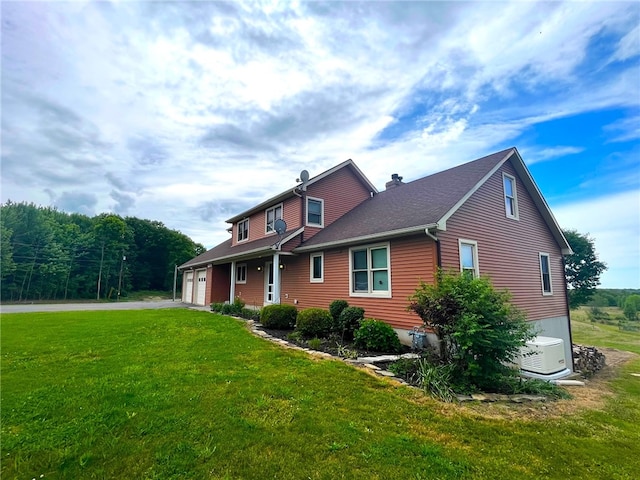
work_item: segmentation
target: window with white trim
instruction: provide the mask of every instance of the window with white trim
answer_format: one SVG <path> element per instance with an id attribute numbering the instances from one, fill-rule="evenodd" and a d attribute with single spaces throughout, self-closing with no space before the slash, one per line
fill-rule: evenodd
<path id="1" fill-rule="evenodd" d="M 248 218 L 238 222 L 237 233 L 237 241 L 239 242 L 248 240 L 249 224 L 249 220 Z"/>
<path id="2" fill-rule="evenodd" d="M 540 269 L 541 277 L 542 295 L 553 295 L 552 284 L 550 268 L 550 258 L 549 254 L 545 253 L 539 253 Z"/>
<path id="3" fill-rule="evenodd" d="M 389 243 L 379 245 L 375 245 L 364 247 L 355 247 L 350 249 L 350 296 L 368 296 L 391 297 L 391 285 L 390 254 Z"/>
<path id="4" fill-rule="evenodd" d="M 246 284 L 247 278 L 247 265 L 245 264 L 237 264 L 236 267 L 236 283 L 239 284 Z"/>
<path id="5" fill-rule="evenodd" d="M 307 225 L 311 226 L 322 227 L 324 226 L 324 200 L 316 198 L 307 197 Z"/>
<path id="6" fill-rule="evenodd" d="M 478 255 L 477 242 L 472 240 L 467 240 L 459 239 L 459 245 L 460 267 L 461 272 L 472 275 L 473 277 L 478 278 L 479 274 Z"/>
<path id="7" fill-rule="evenodd" d="M 265 233 L 271 233 L 275 232 L 275 221 L 279 219 L 283 218 L 283 208 L 282 203 L 278 205 L 273 207 L 266 210 L 265 219 L 266 217 L 266 226 Z"/>
<path id="8" fill-rule="evenodd" d="M 516 180 L 513 176 L 503 173 L 503 185 L 506 217 L 518 220 L 518 204 L 517 197 Z"/>
<path id="9" fill-rule="evenodd" d="M 315 254 L 310 254 L 310 282 L 315 283 L 323 283 L 324 279 L 324 257 L 323 253 L 319 253 Z"/>

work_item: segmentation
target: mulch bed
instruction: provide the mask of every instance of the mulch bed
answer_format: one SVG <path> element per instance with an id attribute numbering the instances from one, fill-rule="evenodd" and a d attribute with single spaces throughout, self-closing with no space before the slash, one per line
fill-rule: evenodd
<path id="1" fill-rule="evenodd" d="M 411 352 L 409 347 L 403 346 L 402 352 L 376 352 L 359 349 L 354 345 L 352 341 L 347 341 L 342 339 L 337 336 L 332 336 L 328 338 L 321 339 L 320 347 L 314 349 L 336 356 L 340 356 L 339 347 L 353 353 L 353 355 L 358 357 L 384 355 L 396 355 Z M 267 333 L 273 337 L 281 339 L 303 348 L 311 348 L 308 341 L 304 340 L 291 339 L 289 336 L 294 330 L 281 330 L 264 328 L 262 325 L 256 325 L 257 328 Z"/>

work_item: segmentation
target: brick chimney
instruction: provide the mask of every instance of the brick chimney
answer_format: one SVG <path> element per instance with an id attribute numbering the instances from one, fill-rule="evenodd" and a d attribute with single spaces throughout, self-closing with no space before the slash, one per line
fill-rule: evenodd
<path id="1" fill-rule="evenodd" d="M 403 185 L 402 178 L 404 178 L 400 176 L 396 173 L 395 173 L 391 175 L 391 181 L 387 182 L 385 185 L 386 190 L 397 187 L 401 185 Z"/>

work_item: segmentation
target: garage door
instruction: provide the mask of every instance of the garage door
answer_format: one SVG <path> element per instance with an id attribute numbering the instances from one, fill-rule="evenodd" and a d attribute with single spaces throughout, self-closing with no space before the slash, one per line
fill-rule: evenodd
<path id="1" fill-rule="evenodd" d="M 192 303 L 193 286 L 193 282 L 194 272 L 186 272 L 185 287 L 183 293 L 182 301 L 186 303 Z"/>
<path id="2" fill-rule="evenodd" d="M 194 302 L 198 305 L 205 305 L 206 279 L 206 270 L 197 271 L 196 302 Z"/>

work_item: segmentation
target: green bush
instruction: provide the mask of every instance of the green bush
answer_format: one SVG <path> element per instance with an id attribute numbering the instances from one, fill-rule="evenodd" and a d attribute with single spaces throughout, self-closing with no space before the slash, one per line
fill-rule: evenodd
<path id="1" fill-rule="evenodd" d="M 260 311 L 258 310 L 250 309 L 246 308 L 242 308 L 240 313 L 240 317 L 241 317 L 248 320 L 259 321 L 260 319 Z"/>
<path id="2" fill-rule="evenodd" d="M 366 319 L 361 322 L 360 326 L 354 333 L 354 342 L 357 347 L 372 351 L 381 352 L 399 352 L 401 348 L 398 336 L 391 326 L 381 321 L 373 319 Z"/>
<path id="3" fill-rule="evenodd" d="M 355 331 L 359 328 L 361 323 L 364 318 L 364 309 L 360 307 L 351 306 L 343 309 L 338 318 L 336 333 L 340 334 L 342 338 L 348 340 L 352 339 Z"/>
<path id="4" fill-rule="evenodd" d="M 433 364 L 426 359 L 422 358 L 418 362 L 417 376 L 420 387 L 427 393 L 445 402 L 451 402 L 455 394 L 451 386 L 452 384 L 453 365 Z"/>
<path id="5" fill-rule="evenodd" d="M 308 344 L 310 349 L 318 351 L 322 350 L 322 340 L 319 338 L 315 338 L 308 340 Z"/>
<path id="6" fill-rule="evenodd" d="M 303 338 L 326 337 L 330 332 L 332 324 L 332 317 L 328 310 L 326 310 L 319 308 L 308 308 L 299 312 L 296 323 L 296 330 L 299 331 Z"/>
<path id="7" fill-rule="evenodd" d="M 233 304 L 226 303 L 224 304 L 223 304 L 221 308 L 220 313 L 224 315 L 233 315 L 235 314 L 235 310 Z"/>
<path id="8" fill-rule="evenodd" d="M 260 318 L 260 322 L 265 328 L 280 329 L 292 329 L 296 323 L 296 319 L 298 314 L 297 310 L 294 305 L 282 304 L 266 305 L 261 311 Z"/>
<path id="9" fill-rule="evenodd" d="M 211 304 L 211 308 L 213 312 L 218 312 L 225 315 L 242 316 L 242 311 L 245 306 L 245 302 L 237 296 L 232 303 L 215 303 Z"/>
<path id="10" fill-rule="evenodd" d="M 211 306 L 211 311 L 214 312 L 221 312 L 222 309 L 224 304 L 220 302 L 221 303 L 212 303 Z"/>
<path id="11" fill-rule="evenodd" d="M 527 323 L 524 314 L 509 303 L 510 296 L 508 292 L 494 290 L 488 279 L 456 274 L 445 274 L 439 272 L 437 282 L 433 285 L 422 283 L 411 298 L 409 309 L 417 313 L 422 319 L 425 325 L 433 330 L 440 340 L 440 363 L 452 365 L 452 377 L 455 384 L 494 391 L 497 384 L 512 373 L 513 369 L 505 364 L 515 363 L 521 347 L 536 334 Z"/>
<path id="12" fill-rule="evenodd" d="M 333 319 L 335 328 L 333 329 L 337 331 L 338 321 L 340 315 L 343 310 L 349 306 L 347 301 L 342 299 L 338 299 L 331 302 L 329 306 L 329 311 Z"/>

